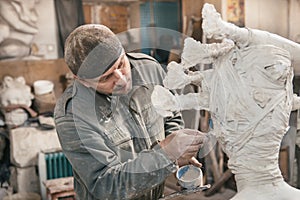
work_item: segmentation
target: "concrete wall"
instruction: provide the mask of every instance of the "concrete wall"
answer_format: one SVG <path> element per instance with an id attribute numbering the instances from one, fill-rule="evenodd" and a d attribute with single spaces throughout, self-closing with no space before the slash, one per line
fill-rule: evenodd
<path id="1" fill-rule="evenodd" d="M 290 7 L 289 12 L 290 10 L 289 25 L 289 38 L 294 41 L 300 43 L 300 25 L 299 21 L 300 17 L 300 0 L 290 0 Z"/>
<path id="2" fill-rule="evenodd" d="M 56 17 L 54 5 L 54 0 L 40 0 L 38 4 L 36 5 L 36 9 L 38 13 L 38 30 L 39 30 L 38 34 L 34 36 L 33 42 L 37 47 L 37 55 L 41 57 L 41 59 L 57 59 L 58 57 L 58 51 L 57 47 L 58 41 L 58 34 L 56 22 Z"/>
<path id="3" fill-rule="evenodd" d="M 277 34 L 297 42 L 300 42 L 300 23 L 298 22 L 300 17 L 300 1 L 298 0 L 244 0 L 245 6 L 245 26 L 252 28 L 264 30 Z M 218 8 L 221 1 L 222 12 L 222 16 L 225 21 L 226 19 L 226 10 L 227 0 L 216 0 L 212 1 L 206 1 L 211 2 Z"/>
<path id="4" fill-rule="evenodd" d="M 245 1 L 245 24 L 247 27 L 259 29 L 264 30 L 275 33 L 284 37 L 289 37 L 289 25 L 288 21 L 289 19 L 288 12 L 289 6 L 287 0 L 263 0 L 265 1 L 257 0 L 253 0 L 249 1 Z"/>

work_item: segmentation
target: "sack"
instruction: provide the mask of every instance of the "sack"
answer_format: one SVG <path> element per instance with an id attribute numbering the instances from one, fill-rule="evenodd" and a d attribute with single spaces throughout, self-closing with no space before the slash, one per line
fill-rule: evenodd
<path id="1" fill-rule="evenodd" d="M 50 93 L 39 95 L 35 95 L 35 99 L 34 100 L 33 105 L 35 109 L 39 114 L 47 112 L 54 112 L 54 108 L 56 103 L 56 99 L 54 91 L 51 91 Z"/>

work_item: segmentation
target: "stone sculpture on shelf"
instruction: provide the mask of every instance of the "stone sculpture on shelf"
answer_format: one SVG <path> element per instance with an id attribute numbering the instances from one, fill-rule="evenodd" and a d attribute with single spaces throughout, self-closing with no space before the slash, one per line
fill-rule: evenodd
<path id="1" fill-rule="evenodd" d="M 27 85 L 26 84 L 24 77 L 21 76 L 16 78 L 13 78 L 9 76 L 5 76 L 2 83 L 0 90 L 1 107 L 3 107 L 5 111 L 5 121 L 7 125 L 12 126 L 18 126 L 22 124 L 28 119 L 28 115 L 32 115 L 30 107 L 32 103 L 33 95 L 31 92 L 31 88 Z"/>
<path id="2" fill-rule="evenodd" d="M 38 16 L 35 7 L 39 0 L 29 0 L 25 1 L 21 0 L 1 0 L 0 3 L 0 59 L 5 59 L 20 58 L 25 57 L 30 55 L 31 45 L 33 38 L 38 31 L 37 24 Z"/>
<path id="3" fill-rule="evenodd" d="M 181 63 L 172 62 L 168 66 L 168 72 L 164 82 L 165 88 L 157 85 L 152 95 L 152 101 L 158 112 L 165 116 L 170 115 L 172 110 L 203 109 L 210 111 L 215 128 L 208 134 L 214 134 L 221 145 L 224 151 L 229 157 L 228 166 L 235 175 L 238 192 L 231 200 L 251 200 L 255 199 L 264 200 L 298 200 L 300 195 L 300 190 L 292 187 L 285 182 L 279 169 L 278 158 L 281 141 L 288 128 L 290 112 L 299 108 L 299 97 L 293 94 L 293 88 L 292 84 L 293 74 L 292 64 L 300 61 L 300 45 L 284 38 L 264 31 L 242 28 L 223 21 L 212 5 L 205 4 L 202 11 L 203 23 L 203 30 L 206 36 L 216 39 L 223 40 L 222 43 L 202 44 L 190 38 L 185 40 Z M 201 87 L 200 93 L 191 93 L 184 95 L 172 95 L 168 89 L 181 88 L 191 83 Z M 189 72 L 188 68 L 200 63 L 212 63 L 213 68 L 205 71 Z"/>

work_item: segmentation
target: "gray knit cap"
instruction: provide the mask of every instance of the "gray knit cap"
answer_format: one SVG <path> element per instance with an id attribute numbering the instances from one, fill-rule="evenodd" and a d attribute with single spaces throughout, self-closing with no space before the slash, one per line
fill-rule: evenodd
<path id="1" fill-rule="evenodd" d="M 86 78 L 90 79 L 98 77 L 101 75 L 113 65 L 120 56 L 123 50 L 122 44 L 114 33 L 107 27 L 103 25 L 93 24 L 89 24 L 87 25 L 83 25 L 75 29 L 68 37 L 65 43 L 65 61 L 72 72 L 74 74 L 82 78 Z"/>

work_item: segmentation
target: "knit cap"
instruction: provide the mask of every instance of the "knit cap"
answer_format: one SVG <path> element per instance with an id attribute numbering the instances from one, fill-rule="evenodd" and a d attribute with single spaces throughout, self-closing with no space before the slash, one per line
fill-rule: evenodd
<path id="1" fill-rule="evenodd" d="M 122 45 L 117 36 L 107 27 L 103 25 L 95 24 L 86 24 L 78 27 L 70 34 L 66 40 L 65 45 L 65 53 L 64 57 L 65 61 L 72 72 L 74 74 L 81 78 L 88 79 L 96 78 L 100 76 L 106 71 L 117 61 L 121 54 L 123 50 Z"/>

